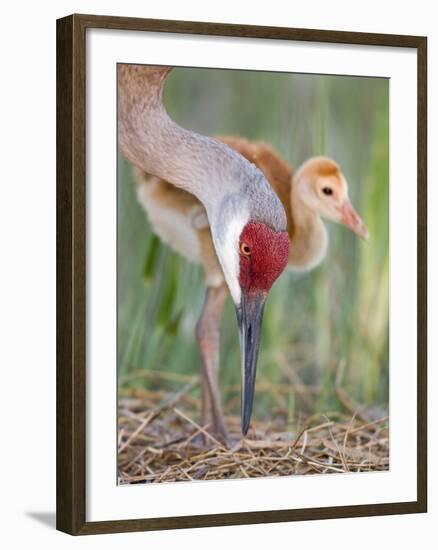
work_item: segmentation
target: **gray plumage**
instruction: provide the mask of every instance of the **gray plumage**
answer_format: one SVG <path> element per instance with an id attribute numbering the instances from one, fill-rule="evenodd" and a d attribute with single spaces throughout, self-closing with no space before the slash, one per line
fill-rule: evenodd
<path id="1" fill-rule="evenodd" d="M 262 222 L 276 231 L 285 231 L 287 226 L 286 216 L 282 204 L 260 170 L 228 146 L 215 140 L 181 128 L 168 116 L 162 103 L 162 89 L 170 68 L 123 64 L 118 66 L 118 132 L 120 149 L 129 160 L 147 173 L 157 176 L 195 195 L 205 206 L 211 226 L 217 228 L 217 236 L 220 240 L 220 228 L 225 226 L 240 212 L 246 212 L 249 220 Z"/>

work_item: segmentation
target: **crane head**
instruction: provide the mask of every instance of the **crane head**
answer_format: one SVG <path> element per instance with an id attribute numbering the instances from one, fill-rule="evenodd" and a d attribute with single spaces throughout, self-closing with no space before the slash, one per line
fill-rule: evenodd
<path id="1" fill-rule="evenodd" d="M 368 239 L 368 231 L 361 218 L 350 201 L 348 193 L 348 184 L 337 163 L 327 157 L 315 157 L 310 159 L 300 168 L 295 177 L 295 181 L 302 199 L 309 208 L 326 218 L 343 224 L 363 239 Z"/>
<path id="2" fill-rule="evenodd" d="M 245 436 L 249 427 L 253 403 L 258 352 L 262 319 L 265 301 L 269 290 L 274 282 L 282 272 L 287 264 L 289 249 L 289 238 L 287 232 L 276 232 L 264 224 L 256 222 L 249 222 L 244 227 L 239 240 L 239 280 L 241 291 L 241 299 L 237 309 L 242 357 L 242 431 Z"/>
<path id="3" fill-rule="evenodd" d="M 241 400 L 242 432 L 245 436 L 249 427 L 253 404 L 257 361 L 265 300 L 271 287 L 287 265 L 289 250 L 289 238 L 286 231 L 276 231 L 263 222 L 251 220 L 241 223 L 235 220 L 228 225 L 227 238 L 217 248 L 218 254 L 230 292 L 236 308 L 239 331 L 241 354 L 242 395 Z"/>

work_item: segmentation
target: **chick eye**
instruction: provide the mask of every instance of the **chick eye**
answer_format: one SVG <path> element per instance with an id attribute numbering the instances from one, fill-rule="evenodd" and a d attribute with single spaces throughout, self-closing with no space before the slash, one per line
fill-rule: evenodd
<path id="1" fill-rule="evenodd" d="M 322 190 L 325 195 L 329 196 L 333 194 L 333 192 L 332 188 L 328 187 L 324 187 Z"/>
<path id="2" fill-rule="evenodd" d="M 252 255 L 251 254 L 251 250 L 249 246 L 245 243 L 241 242 L 243 243 L 240 243 L 240 251 L 241 251 L 243 255 L 248 256 Z"/>

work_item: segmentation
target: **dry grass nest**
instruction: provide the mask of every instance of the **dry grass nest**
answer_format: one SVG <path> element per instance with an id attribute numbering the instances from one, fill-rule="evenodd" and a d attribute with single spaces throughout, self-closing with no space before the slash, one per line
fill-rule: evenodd
<path id="1" fill-rule="evenodd" d="M 291 425 L 283 420 L 261 421 L 253 420 L 247 436 L 242 438 L 240 430 L 240 416 L 226 416 L 226 422 L 229 432 L 229 443 L 224 444 L 208 432 L 208 426 L 199 425 L 199 399 L 193 397 L 191 390 L 199 383 L 195 378 L 180 391 L 170 395 L 165 392 L 134 389 L 119 389 L 118 442 L 119 484 L 155 483 L 181 481 L 287 476 L 298 474 L 311 474 L 384 471 L 389 469 L 389 433 L 387 416 L 371 420 L 357 411 L 348 414 L 336 412 L 302 417 Z"/>

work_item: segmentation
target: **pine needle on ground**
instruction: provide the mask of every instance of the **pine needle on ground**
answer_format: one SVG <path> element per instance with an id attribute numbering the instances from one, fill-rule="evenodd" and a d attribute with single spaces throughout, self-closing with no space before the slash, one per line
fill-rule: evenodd
<path id="1" fill-rule="evenodd" d="M 240 430 L 240 416 L 226 416 L 226 422 L 229 432 L 229 444 L 224 444 L 208 431 L 208 426 L 199 426 L 199 402 L 190 393 L 198 380 L 192 379 L 181 391 L 169 395 L 159 392 L 126 389 L 119 392 L 118 441 L 119 484 L 153 483 L 198 480 L 209 480 L 283 476 L 311 474 L 383 471 L 389 470 L 389 420 L 387 416 L 367 422 L 359 415 L 334 412 L 300 418 L 299 425 L 288 425 L 281 419 L 266 421 L 253 420 L 247 437 L 242 438 Z"/>

